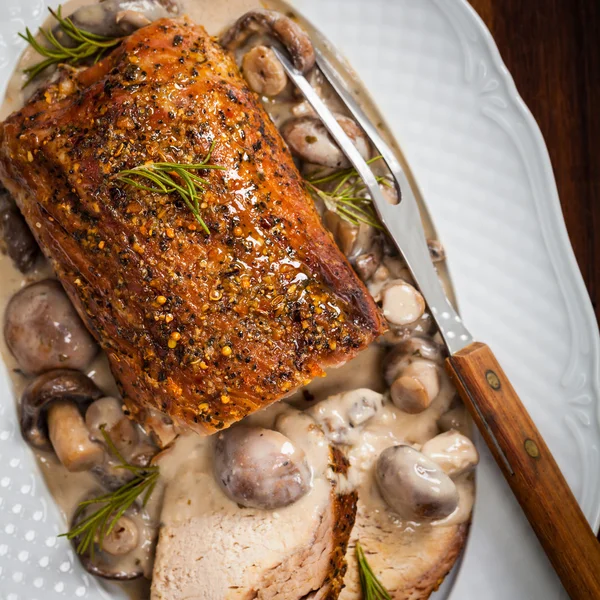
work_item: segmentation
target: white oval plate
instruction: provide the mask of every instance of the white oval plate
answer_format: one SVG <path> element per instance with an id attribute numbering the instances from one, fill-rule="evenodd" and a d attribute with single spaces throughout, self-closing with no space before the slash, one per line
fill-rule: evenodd
<path id="1" fill-rule="evenodd" d="M 600 522 L 600 348 L 597 324 L 567 237 L 548 154 L 536 123 L 518 95 L 489 32 L 465 0 L 295 0 L 299 9 L 345 54 L 374 97 L 410 163 L 445 246 L 463 315 L 474 334 L 493 348 L 556 457 L 592 525 L 597 529 Z M 2 365 L 0 385 L 0 600 L 40 600 L 109 597 L 103 587 L 81 569 L 67 542 L 55 537 L 65 526 L 40 477 L 32 455 L 19 436 L 9 378 Z M 485 450 L 478 473 L 476 506 L 470 540 L 449 597 L 455 600 L 504 599 L 552 600 L 566 597 L 490 455 Z M 43 21 L 46 6 L 58 3 L 46 0 L 2 0 L 3 19 L 0 23 L 0 85 L 2 89 L 24 45 L 16 33 Z"/>

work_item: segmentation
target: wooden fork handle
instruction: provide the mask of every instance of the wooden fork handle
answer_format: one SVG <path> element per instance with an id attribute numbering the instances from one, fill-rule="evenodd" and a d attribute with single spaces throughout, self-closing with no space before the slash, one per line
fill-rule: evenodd
<path id="1" fill-rule="evenodd" d="M 499 465 L 553 566 L 572 600 L 600 600 L 600 545 L 547 446 L 489 347 L 477 341 L 447 359 L 446 368 Z"/>

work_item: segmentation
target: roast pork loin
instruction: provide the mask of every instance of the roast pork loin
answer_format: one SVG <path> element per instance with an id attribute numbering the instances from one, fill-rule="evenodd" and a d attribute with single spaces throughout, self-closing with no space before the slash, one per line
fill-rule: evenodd
<path id="1" fill-rule="evenodd" d="M 57 80 L 0 125 L 0 179 L 15 198 L 37 240 L 87 327 L 105 350 L 130 413 L 142 420 L 149 408 L 160 411 L 200 432 L 212 433 L 273 402 L 322 373 L 326 367 L 342 364 L 371 342 L 385 329 L 375 304 L 323 226 L 284 142 L 262 107 L 257 96 L 248 89 L 233 60 L 204 29 L 184 18 L 162 19 L 133 33 L 115 51 L 96 65 Z M 157 162 L 195 164 L 206 157 L 213 145 L 210 163 L 222 168 L 194 172 L 207 181 L 196 208 L 209 232 L 176 193 L 166 194 L 142 190 L 118 178 L 119 172 Z"/>

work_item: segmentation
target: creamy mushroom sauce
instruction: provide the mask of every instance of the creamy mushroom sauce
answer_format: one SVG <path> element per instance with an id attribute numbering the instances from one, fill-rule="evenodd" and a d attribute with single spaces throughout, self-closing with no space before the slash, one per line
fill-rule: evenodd
<path id="1" fill-rule="evenodd" d="M 414 445 L 417 449 L 439 432 L 438 419 L 443 430 L 454 428 L 468 435 L 472 428 L 463 406 L 453 406 L 455 392 L 447 381 L 430 407 L 418 415 L 410 415 L 399 410 L 386 398 L 381 410 L 365 425 L 361 434 L 346 448 L 352 467 L 342 486 L 359 489 L 360 501 L 365 510 L 373 511 L 408 535 L 418 535 L 419 523 L 403 523 L 384 504 L 372 474 L 372 467 L 380 452 L 389 446 L 401 443 Z M 348 390 L 364 388 L 385 392 L 381 363 L 386 347 L 375 342 L 358 357 L 341 368 L 330 370 L 325 378 L 320 378 L 285 400 L 299 408 L 316 405 L 315 419 L 321 420 L 338 410 L 335 397 L 319 406 L 319 401 Z M 188 466 L 195 475 L 211 471 L 207 465 L 212 452 L 213 440 L 192 434 L 180 435 L 171 448 L 156 458 L 161 468 L 161 482 L 147 507 L 148 517 L 143 525 L 146 530 L 157 530 L 165 486 Z M 52 453 L 36 452 L 37 459 L 48 488 L 68 523 L 77 505 L 87 493 L 98 488 L 98 480 L 88 472 L 76 473 L 68 472 Z M 260 2 L 254 0 L 180 0 L 184 12 L 215 36 L 243 13 L 254 8 L 266 7 L 289 14 L 294 12 L 283 0 Z M 367 93 L 344 60 L 332 50 L 310 24 L 300 20 L 314 42 L 343 72 L 356 97 L 404 164 L 403 157 Z M 32 282 L 54 276 L 48 264 L 41 258 L 26 277 L 17 271 L 7 256 L 0 256 L 0 278 L 3 284 L 0 294 L 0 310 L 3 314 L 10 298 L 20 289 Z M 26 101 L 34 86 L 22 90 L 24 79 L 22 69 L 38 61 L 39 57 L 27 47 L 8 85 L 4 101 L 0 108 L 0 119 L 4 119 Z M 281 99 L 263 98 L 264 105 L 278 127 L 289 118 L 311 114 L 309 108 L 298 98 L 285 91 Z M 460 498 L 458 509 L 446 519 L 436 522 L 434 526 L 457 524 L 469 520 L 473 502 L 473 475 L 467 473 L 455 478 Z M 108 396 L 119 396 L 104 353 L 100 353 L 86 372 Z M 1 336 L 0 347 L 5 367 L 10 372 L 15 398 L 19 398 L 29 379 L 22 374 Z M 272 428 L 275 416 L 290 410 L 283 404 L 248 417 L 245 422 Z M 323 491 L 313 488 L 310 493 L 283 511 L 316 510 L 323 498 Z M 193 514 L 199 505 L 187 505 L 190 490 L 183 503 L 176 499 L 170 504 L 177 509 L 174 514 L 163 514 L 162 519 L 175 521 L 185 514 Z M 133 599 L 148 598 L 148 581 L 139 580 L 120 584 Z M 312 469 L 322 469 L 323 448 L 304 442 Z M 208 497 L 234 510 L 238 507 L 215 484 Z M 344 112 L 338 100 L 324 84 L 320 92 L 333 111 Z M 419 197 L 426 237 L 435 239 L 435 231 Z M 444 263 L 437 263 L 438 272 L 450 298 L 454 298 Z M 63 4 L 63 14 L 68 15 L 90 0 L 70 0 Z M 143 549 L 147 575 L 151 573 L 148 543 Z M 139 554 L 132 553 L 131 560 L 139 560 Z M 371 293 L 377 294 L 380 288 L 372 286 Z M 201 477 L 203 487 L 207 478 Z"/>

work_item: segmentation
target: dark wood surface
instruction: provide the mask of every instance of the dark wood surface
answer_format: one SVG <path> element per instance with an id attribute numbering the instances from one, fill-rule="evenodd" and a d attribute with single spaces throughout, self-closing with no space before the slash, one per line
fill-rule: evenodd
<path id="1" fill-rule="evenodd" d="M 469 0 L 489 28 L 521 95 L 539 124 L 550 154 L 566 224 L 574 251 L 594 307 L 596 317 L 600 322 L 600 0 Z"/>
<path id="2" fill-rule="evenodd" d="M 469 0 L 489 28 L 521 95 L 539 124 L 548 147 L 557 183 L 564 216 L 574 251 L 594 306 L 596 317 L 600 320 L 600 0 Z"/>
<path id="3" fill-rule="evenodd" d="M 555 570 L 572 600 L 600 600 L 600 545 L 597 540 L 559 468 L 535 425 L 489 347 L 479 342 L 475 342 L 446 359 L 446 369 L 508 482 Z"/>

